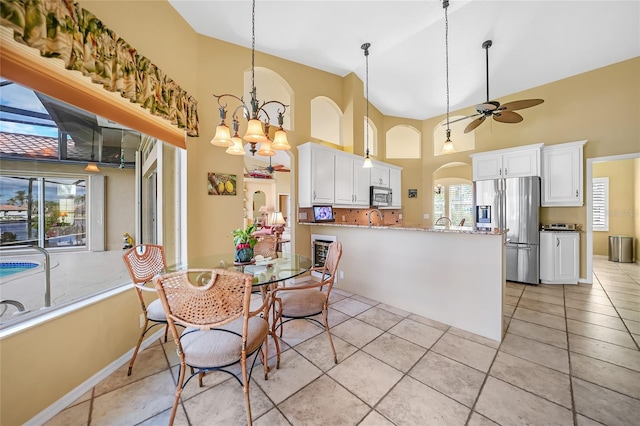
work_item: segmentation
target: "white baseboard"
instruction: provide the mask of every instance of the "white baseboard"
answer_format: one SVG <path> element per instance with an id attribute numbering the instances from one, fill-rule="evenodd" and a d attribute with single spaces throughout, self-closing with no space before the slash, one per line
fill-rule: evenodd
<path id="1" fill-rule="evenodd" d="M 44 424 L 66 408 L 75 401 L 125 364 L 129 362 L 133 354 L 135 348 L 132 349 L 95 374 L 91 377 L 31 419 L 24 423 L 25 426 L 36 426 Z M 146 338 L 142 343 L 139 352 L 142 351 L 164 336 L 164 326 L 160 330 Z"/>

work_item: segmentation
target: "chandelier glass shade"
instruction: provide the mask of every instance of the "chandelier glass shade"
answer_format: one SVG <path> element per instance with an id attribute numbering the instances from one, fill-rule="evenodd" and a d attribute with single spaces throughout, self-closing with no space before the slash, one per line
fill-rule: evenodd
<path id="1" fill-rule="evenodd" d="M 233 155 L 245 155 L 242 140 L 251 143 L 250 151 L 254 156 L 257 151 L 258 155 L 269 156 L 275 155 L 274 149 L 279 150 L 287 150 L 292 149 L 287 139 L 286 133 L 283 128 L 284 114 L 288 105 L 276 100 L 265 101 L 260 103 L 257 98 L 257 91 L 255 85 L 255 8 L 256 0 L 252 1 L 252 38 L 251 61 L 251 93 L 250 109 L 242 98 L 232 94 L 213 95 L 217 101 L 219 106 L 220 124 L 216 127 L 216 132 L 211 142 L 214 146 L 227 147 L 226 152 Z M 277 105 L 277 118 L 279 127 L 274 136 L 273 145 L 269 137 L 269 127 L 271 118 L 264 107 L 272 104 Z M 227 103 L 222 99 L 230 99 L 236 106 L 233 110 L 232 116 L 234 131 L 234 137 L 225 122 L 227 113 Z M 238 113 L 247 119 L 247 129 L 241 140 L 238 134 L 239 122 Z M 260 143 L 260 150 L 256 147 Z"/>

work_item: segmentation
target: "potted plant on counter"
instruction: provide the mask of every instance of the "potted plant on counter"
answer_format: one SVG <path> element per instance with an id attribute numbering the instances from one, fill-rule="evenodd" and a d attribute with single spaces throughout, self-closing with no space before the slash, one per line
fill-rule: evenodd
<path id="1" fill-rule="evenodd" d="M 239 228 L 232 231 L 232 234 L 234 238 L 235 252 L 235 261 L 239 263 L 249 263 L 253 257 L 253 248 L 257 242 L 257 238 L 253 234 L 257 228 L 257 224 L 253 223 L 246 226 L 246 228 Z"/>

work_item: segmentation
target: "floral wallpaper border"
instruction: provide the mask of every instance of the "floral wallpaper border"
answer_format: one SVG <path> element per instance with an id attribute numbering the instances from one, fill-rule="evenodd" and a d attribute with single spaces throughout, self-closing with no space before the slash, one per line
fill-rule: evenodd
<path id="1" fill-rule="evenodd" d="M 199 135 L 198 124 L 197 101 L 185 91 L 147 58 L 138 54 L 136 50 L 114 32 L 104 26 L 97 17 L 71 0 L 0 0 L 0 24 L 13 30 L 14 40 L 39 50 L 42 56 L 62 59 L 67 69 L 81 72 L 95 83 L 102 84 L 105 89 L 112 92 L 119 91 L 123 97 L 148 109 L 151 113 L 162 117 L 186 131 L 187 135 L 195 137 Z"/>

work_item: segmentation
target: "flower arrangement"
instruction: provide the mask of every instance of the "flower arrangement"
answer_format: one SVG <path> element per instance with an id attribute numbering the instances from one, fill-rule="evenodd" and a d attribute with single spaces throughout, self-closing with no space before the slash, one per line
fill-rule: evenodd
<path id="1" fill-rule="evenodd" d="M 257 244 L 257 239 L 253 234 L 257 228 L 257 224 L 248 224 L 246 228 L 239 228 L 232 231 L 232 234 L 234 238 L 234 244 L 236 248 L 235 257 L 236 262 L 249 262 L 253 256 L 253 247 Z"/>

